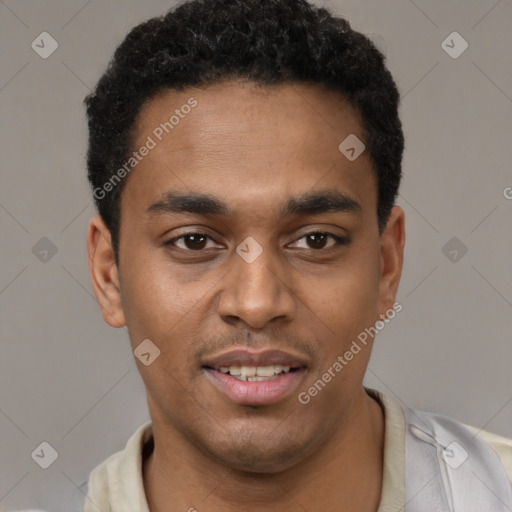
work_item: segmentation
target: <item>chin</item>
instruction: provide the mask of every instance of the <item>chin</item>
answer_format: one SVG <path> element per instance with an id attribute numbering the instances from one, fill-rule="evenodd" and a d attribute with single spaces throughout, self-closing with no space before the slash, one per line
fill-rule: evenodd
<path id="1" fill-rule="evenodd" d="M 294 439 L 289 436 L 256 435 L 249 432 L 244 435 L 225 436 L 222 440 L 210 444 L 208 451 L 218 462 L 234 470 L 250 473 L 267 474 L 275 474 L 286 470 L 298 463 L 306 457 L 307 447 L 312 443 L 305 439 Z"/>

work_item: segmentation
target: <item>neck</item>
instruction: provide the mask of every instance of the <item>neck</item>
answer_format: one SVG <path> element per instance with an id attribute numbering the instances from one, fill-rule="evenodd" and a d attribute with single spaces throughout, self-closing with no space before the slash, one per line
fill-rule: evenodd
<path id="1" fill-rule="evenodd" d="M 265 508 L 289 512 L 300 509 L 311 510 L 363 510 L 371 512 L 377 511 L 381 493 L 383 465 L 384 421 L 382 409 L 376 401 L 362 390 L 361 395 L 355 400 L 350 412 L 350 418 L 336 432 L 313 456 L 282 472 L 269 474 L 251 473 L 233 470 L 196 454 L 192 455 L 185 450 L 176 448 L 181 445 L 165 429 L 160 431 L 153 426 L 155 450 L 144 462 L 143 474 L 146 496 L 151 512 L 169 512 L 173 510 L 180 510 L 219 512 L 233 512 L 242 509 L 248 512 L 255 512 Z"/>

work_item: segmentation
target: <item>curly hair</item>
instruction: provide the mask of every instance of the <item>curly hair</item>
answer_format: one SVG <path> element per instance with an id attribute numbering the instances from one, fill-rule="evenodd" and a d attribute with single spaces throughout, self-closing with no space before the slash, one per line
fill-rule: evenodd
<path id="1" fill-rule="evenodd" d="M 116 50 L 112 59 L 93 92 L 85 98 L 89 130 L 89 143 L 87 157 L 88 177 L 94 191 L 103 186 L 127 160 L 133 150 L 132 139 L 138 115 L 144 103 L 165 89 L 183 90 L 188 86 L 203 86 L 231 79 L 248 79 L 260 85 L 288 83 L 318 83 L 340 93 L 361 115 L 365 139 L 376 176 L 378 194 L 377 205 L 379 232 L 384 228 L 397 195 L 402 173 L 401 166 L 404 143 L 402 127 L 398 114 L 399 94 L 395 83 L 384 62 L 384 57 L 368 38 L 352 29 L 346 19 L 333 16 L 328 10 L 312 6 L 305 0 L 191 0 L 168 11 L 165 15 L 150 19 L 132 29 Z M 94 195 L 98 211 L 111 233 L 114 255 L 118 263 L 121 194 L 125 179 L 108 194 L 101 197 Z"/>

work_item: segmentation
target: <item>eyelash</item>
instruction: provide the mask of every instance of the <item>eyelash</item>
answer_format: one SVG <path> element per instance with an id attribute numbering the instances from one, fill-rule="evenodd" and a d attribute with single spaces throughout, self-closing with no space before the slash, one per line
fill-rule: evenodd
<path id="1" fill-rule="evenodd" d="M 310 251 L 317 252 L 330 252 L 338 246 L 343 246 L 347 245 L 351 242 L 348 237 L 342 237 L 329 232 L 321 231 L 313 231 L 303 235 L 294 242 L 296 242 L 305 238 L 312 235 L 320 234 L 325 235 L 334 239 L 336 243 L 331 246 L 327 248 L 315 249 L 309 249 Z M 176 241 L 186 238 L 187 236 L 196 235 L 202 236 L 207 238 L 218 244 L 220 244 L 215 239 L 205 233 L 199 232 L 189 232 L 183 234 L 168 241 L 163 245 L 169 246 L 173 246 Z M 178 248 L 179 250 L 187 252 L 198 253 L 205 252 L 205 249 L 200 249 L 198 250 Z"/>

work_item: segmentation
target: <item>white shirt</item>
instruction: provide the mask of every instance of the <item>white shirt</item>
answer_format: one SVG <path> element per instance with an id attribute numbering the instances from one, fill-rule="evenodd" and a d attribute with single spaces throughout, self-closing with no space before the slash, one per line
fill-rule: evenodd
<path id="1" fill-rule="evenodd" d="M 148 447 L 148 441 L 152 441 L 152 423 L 148 422 L 137 429 L 127 443 L 125 449 L 112 455 L 93 470 L 89 476 L 88 493 L 83 512 L 122 512 L 150 512 L 145 495 L 142 475 L 144 446 Z M 399 405 L 393 400 L 372 389 L 365 390 L 380 403 L 384 411 L 385 420 L 383 477 L 381 499 L 377 512 L 399 512 L 405 507 L 405 430 L 403 413 Z M 512 486 L 512 440 L 484 431 L 469 427 L 498 454 L 506 470 Z"/>

